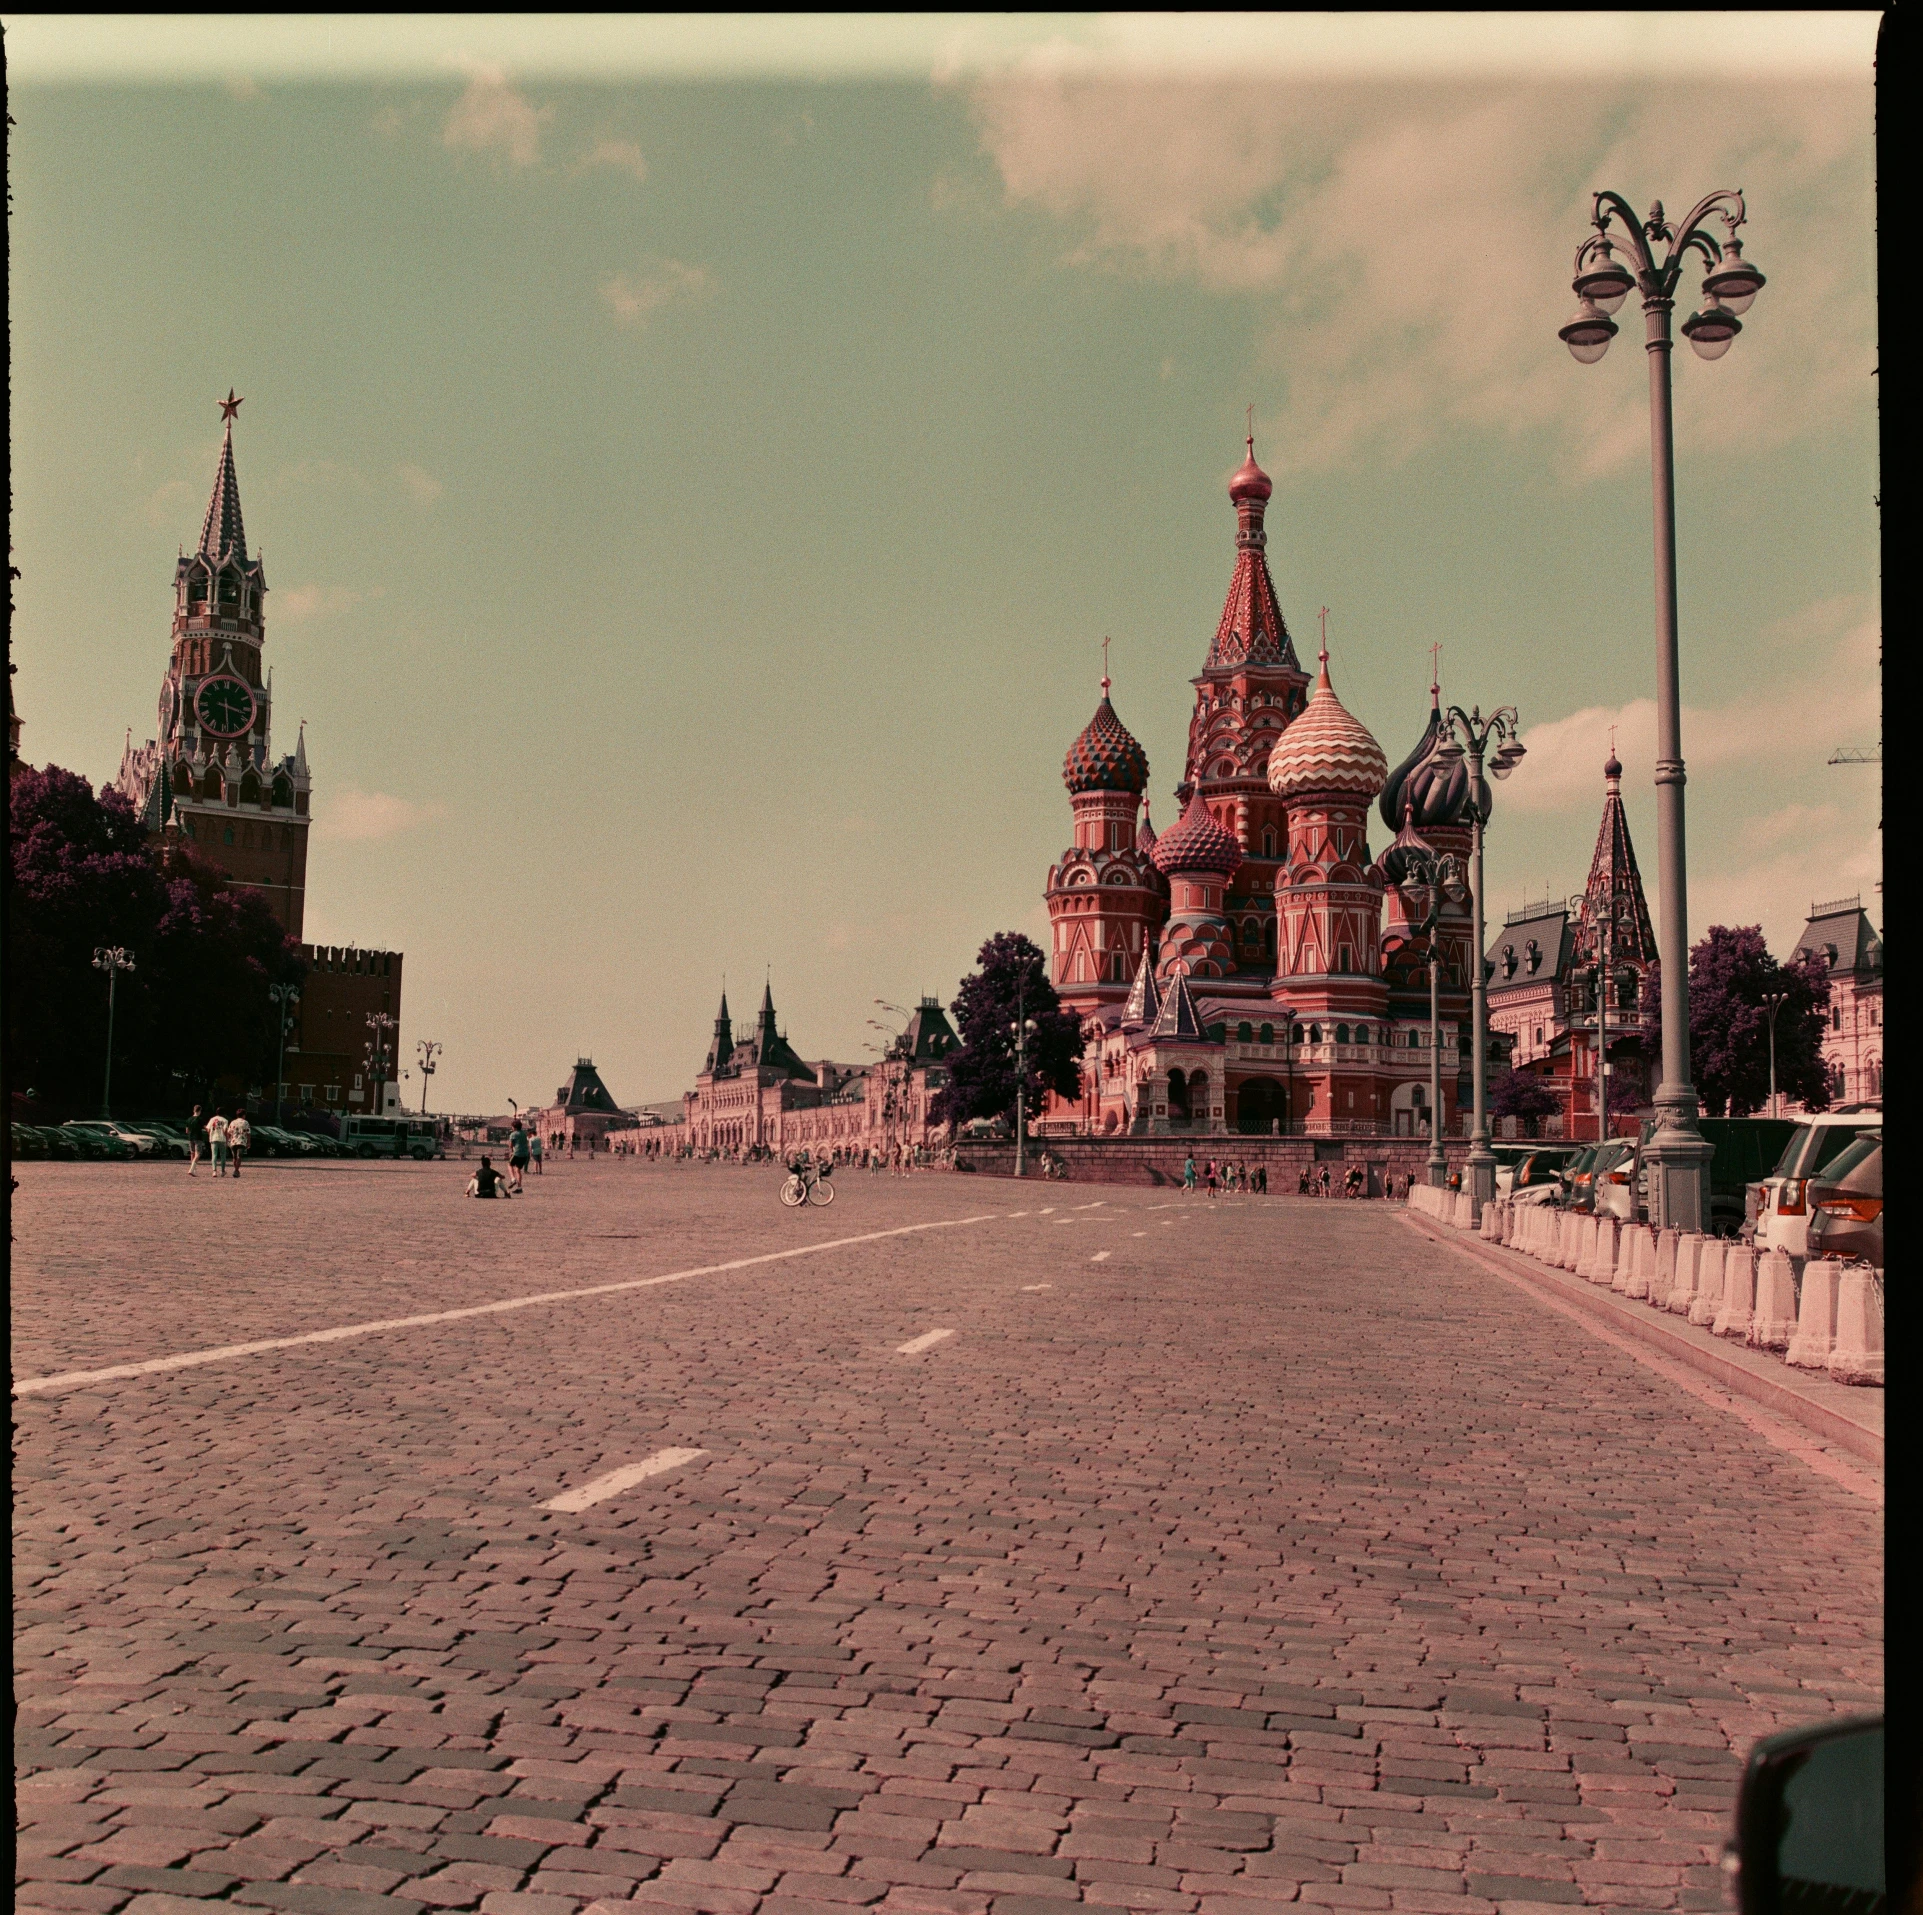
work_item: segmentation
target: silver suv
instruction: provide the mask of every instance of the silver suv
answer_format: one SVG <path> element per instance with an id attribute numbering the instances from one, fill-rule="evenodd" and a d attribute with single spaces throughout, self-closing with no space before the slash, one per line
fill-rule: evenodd
<path id="1" fill-rule="evenodd" d="M 1757 1249 L 1779 1249 L 1800 1260 L 1806 1255 L 1808 1222 L 1807 1186 L 1865 1131 L 1881 1130 L 1882 1109 L 1855 1105 L 1801 1119 L 1769 1177 L 1747 1188 L 1745 1231 L 1752 1232 Z"/>

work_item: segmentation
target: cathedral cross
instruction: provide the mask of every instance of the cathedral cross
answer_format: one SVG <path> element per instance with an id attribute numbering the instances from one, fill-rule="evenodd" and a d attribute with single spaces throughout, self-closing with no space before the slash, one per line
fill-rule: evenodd
<path id="1" fill-rule="evenodd" d="M 1111 640 L 1108 636 L 1104 636 L 1102 642 L 1103 656 L 1103 673 L 1101 684 L 1103 694 L 1106 698 L 1109 691 L 1111 682 L 1108 667 L 1108 654 Z"/>
<path id="2" fill-rule="evenodd" d="M 1442 648 L 1439 641 L 1430 647 L 1432 658 L 1432 693 L 1439 693 L 1439 653 Z"/>

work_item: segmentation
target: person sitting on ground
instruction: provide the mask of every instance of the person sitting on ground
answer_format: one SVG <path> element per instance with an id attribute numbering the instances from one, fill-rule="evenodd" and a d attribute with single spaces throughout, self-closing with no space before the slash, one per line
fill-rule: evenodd
<path id="1" fill-rule="evenodd" d="M 467 1194 L 472 1198 L 495 1199 L 501 1195 L 501 1188 L 507 1181 L 492 1165 L 489 1157 L 484 1153 L 476 1172 L 467 1185 Z"/>

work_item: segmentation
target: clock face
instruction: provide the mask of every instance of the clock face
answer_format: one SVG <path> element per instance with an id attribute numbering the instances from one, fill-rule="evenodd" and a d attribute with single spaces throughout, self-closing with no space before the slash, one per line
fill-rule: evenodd
<path id="1" fill-rule="evenodd" d="M 195 709 L 203 728 L 216 736 L 231 737 L 245 732 L 254 721 L 255 701 L 251 689 L 237 677 L 223 674 L 203 680 L 196 695 Z"/>

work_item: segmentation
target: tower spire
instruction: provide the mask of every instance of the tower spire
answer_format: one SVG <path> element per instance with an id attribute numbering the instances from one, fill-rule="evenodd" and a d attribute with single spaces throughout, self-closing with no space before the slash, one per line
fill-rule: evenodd
<path id="1" fill-rule="evenodd" d="M 248 556 L 232 448 L 232 429 L 237 410 L 244 401 L 235 396 L 231 388 L 227 399 L 219 402 L 224 422 L 223 440 L 213 485 L 197 549 L 201 556 L 217 562 L 230 556 L 245 564 Z"/>

